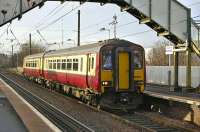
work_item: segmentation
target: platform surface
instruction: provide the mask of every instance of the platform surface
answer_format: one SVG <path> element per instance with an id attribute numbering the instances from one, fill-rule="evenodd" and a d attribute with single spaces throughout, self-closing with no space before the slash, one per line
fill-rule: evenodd
<path id="1" fill-rule="evenodd" d="M 200 105 L 200 94 L 195 93 L 181 92 L 172 92 L 171 93 L 170 88 L 169 86 L 153 85 L 148 84 L 146 87 L 145 92 L 143 92 L 147 95 L 159 98 L 175 101 L 185 103 L 193 105 L 192 104 Z"/>
<path id="2" fill-rule="evenodd" d="M 27 130 L 20 118 L 18 116 L 14 109 L 13 109 L 11 105 L 7 99 L 1 91 L 0 92 L 0 132 L 26 132 Z"/>
<path id="3" fill-rule="evenodd" d="M 1 111 L 1 106 L 0 107 L 0 132 L 22 132 L 26 131 L 35 132 L 48 132 L 59 131 L 56 126 L 55 126 L 47 119 L 42 115 L 32 106 L 27 102 L 19 95 L 9 86 L 2 80 L 0 78 L 0 89 L 1 93 L 0 95 L 0 99 L 4 97 L 5 98 L 7 98 L 7 102 L 10 102 L 10 107 L 9 105 L 3 109 Z M 15 116 L 11 116 L 14 114 L 12 113 L 16 113 Z M 0 106 L 1 104 L 1 102 L 0 101 Z M 13 108 L 12 109 L 12 110 L 9 109 Z M 10 114 L 9 112 L 10 110 Z"/>

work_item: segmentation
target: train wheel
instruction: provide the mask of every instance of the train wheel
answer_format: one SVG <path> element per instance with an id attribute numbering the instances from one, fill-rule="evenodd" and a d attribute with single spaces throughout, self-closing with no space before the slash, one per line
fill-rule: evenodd
<path id="1" fill-rule="evenodd" d="M 97 110 L 100 111 L 101 107 L 99 103 L 97 106 Z"/>
<path id="2" fill-rule="evenodd" d="M 45 83 L 43 79 L 41 79 L 41 84 L 44 88 L 45 87 Z"/>
<path id="3" fill-rule="evenodd" d="M 154 112 L 159 112 L 159 108 L 160 109 L 158 105 L 154 104 L 155 105 L 151 105 L 151 110 Z"/>
<path id="4" fill-rule="evenodd" d="M 91 99 L 91 105 L 98 107 L 96 106 L 98 106 L 100 101 L 99 100 L 99 96 L 95 94 L 92 94 L 91 97 L 90 101 Z"/>
<path id="5" fill-rule="evenodd" d="M 72 88 L 69 88 L 68 93 L 66 93 L 70 96 L 72 96 Z"/>
<path id="6" fill-rule="evenodd" d="M 89 106 L 91 104 L 90 100 L 86 100 L 86 104 Z"/>
<path id="7" fill-rule="evenodd" d="M 52 87 L 53 87 L 51 82 L 49 82 L 49 87 L 47 88 L 51 91 L 52 91 Z"/>
<path id="8" fill-rule="evenodd" d="M 64 87 L 64 85 L 61 85 L 61 89 L 60 89 L 62 94 L 65 94 Z"/>
<path id="9" fill-rule="evenodd" d="M 91 98 L 91 105 L 96 106 L 97 105 L 97 101 L 95 95 L 92 95 Z"/>
<path id="10" fill-rule="evenodd" d="M 84 91 L 81 97 L 81 101 L 85 103 L 87 103 L 87 100 L 85 92 Z"/>

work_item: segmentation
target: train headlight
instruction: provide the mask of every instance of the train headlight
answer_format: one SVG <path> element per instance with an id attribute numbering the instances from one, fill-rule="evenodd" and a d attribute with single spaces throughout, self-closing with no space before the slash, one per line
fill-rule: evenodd
<path id="1" fill-rule="evenodd" d="M 102 81 L 102 85 L 105 86 L 111 86 L 112 84 L 112 82 L 110 81 Z"/>

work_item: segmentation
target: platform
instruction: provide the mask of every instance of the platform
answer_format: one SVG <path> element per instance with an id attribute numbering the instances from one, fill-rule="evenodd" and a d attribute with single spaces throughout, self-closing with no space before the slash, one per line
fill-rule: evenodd
<path id="1" fill-rule="evenodd" d="M 59 129 L 46 118 L 42 115 L 33 107 L 20 96 L 9 86 L 3 81 L 0 78 L 0 131 L 4 131 L 9 132 L 13 131 L 18 132 L 30 131 L 35 132 L 43 131 L 48 132 L 59 131 Z M 3 110 L 2 107 L 2 102 L 4 107 L 5 106 L 6 106 Z M 6 104 L 6 105 L 3 104 L 7 103 Z"/>
<path id="2" fill-rule="evenodd" d="M 168 100 L 175 101 L 188 104 L 192 105 L 196 105 L 200 106 L 200 94 L 191 93 L 185 92 L 172 92 L 170 91 L 170 87 L 167 86 L 151 85 L 148 84 L 146 87 L 146 89 L 144 93 L 147 95 L 154 97 Z"/>
<path id="3" fill-rule="evenodd" d="M 26 132 L 27 130 L 23 123 L 15 111 L 12 107 L 7 99 L 1 91 L 0 92 L 0 131 L 3 132 Z"/>
<path id="4" fill-rule="evenodd" d="M 171 92 L 169 87 L 167 86 L 151 85 L 147 85 L 144 93 L 148 100 L 152 101 L 152 99 L 156 99 L 158 102 L 159 98 L 161 100 L 169 101 L 170 107 L 166 108 L 164 111 L 171 114 L 172 116 L 182 120 L 191 122 L 197 125 L 198 126 L 200 126 L 200 94 L 183 92 Z M 175 104 L 179 104 L 180 105 L 175 105 Z M 150 97 L 151 99 L 147 98 Z"/>

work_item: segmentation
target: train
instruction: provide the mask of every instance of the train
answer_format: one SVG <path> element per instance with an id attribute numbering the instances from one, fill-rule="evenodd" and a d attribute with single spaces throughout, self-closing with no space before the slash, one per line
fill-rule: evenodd
<path id="1" fill-rule="evenodd" d="M 30 55 L 25 57 L 23 63 L 23 75 L 27 78 L 31 79 L 47 88 L 55 90 L 63 93 L 64 94 L 73 96 L 80 99 L 84 102 L 95 106 L 116 109 L 134 109 L 143 103 L 143 94 L 145 87 L 146 80 L 145 65 L 145 52 L 143 47 L 139 45 L 125 40 L 117 39 L 112 39 L 108 40 L 102 41 L 92 44 L 85 45 L 64 49 L 63 49 Z"/>

